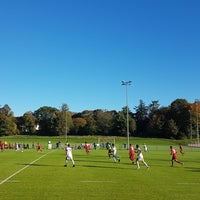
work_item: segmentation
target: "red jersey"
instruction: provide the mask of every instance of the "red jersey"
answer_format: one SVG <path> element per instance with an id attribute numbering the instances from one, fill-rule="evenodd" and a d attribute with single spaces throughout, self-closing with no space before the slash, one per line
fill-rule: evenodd
<path id="1" fill-rule="evenodd" d="M 87 153 L 88 151 L 89 153 L 90 145 L 86 143 L 85 145 L 85 149 Z"/>
<path id="2" fill-rule="evenodd" d="M 129 151 L 131 155 L 134 154 L 134 147 L 132 146 L 130 146 Z"/>
<path id="3" fill-rule="evenodd" d="M 134 151 L 134 147 L 132 146 L 129 147 L 129 152 L 130 160 L 133 161 L 134 161 L 134 156 L 135 152 Z"/>
<path id="4" fill-rule="evenodd" d="M 172 148 L 171 151 L 172 158 L 175 159 L 177 158 L 177 154 L 176 150 Z"/>
<path id="5" fill-rule="evenodd" d="M 0 141 L 0 149 L 3 150 L 4 150 L 4 143 Z"/>

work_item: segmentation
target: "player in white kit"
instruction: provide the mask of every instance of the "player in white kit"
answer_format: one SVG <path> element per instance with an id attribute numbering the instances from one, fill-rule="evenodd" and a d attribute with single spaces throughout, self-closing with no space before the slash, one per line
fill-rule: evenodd
<path id="1" fill-rule="evenodd" d="M 66 156 L 65 165 L 63 166 L 67 167 L 68 161 L 71 160 L 73 165 L 73 167 L 75 167 L 75 163 L 73 159 L 72 151 L 72 147 L 71 149 L 70 144 L 66 144 L 65 146 Z"/>
<path id="2" fill-rule="evenodd" d="M 114 144 L 112 144 L 113 158 L 115 163 L 118 159 L 118 162 L 120 162 L 120 160 L 118 156 L 117 155 L 117 149 Z"/>
<path id="3" fill-rule="evenodd" d="M 144 158 L 141 150 L 138 144 L 136 146 L 137 158 L 136 162 L 137 166 L 137 169 L 140 169 L 139 161 L 140 161 L 145 165 L 148 170 L 149 168 L 148 164 L 144 161 Z"/>

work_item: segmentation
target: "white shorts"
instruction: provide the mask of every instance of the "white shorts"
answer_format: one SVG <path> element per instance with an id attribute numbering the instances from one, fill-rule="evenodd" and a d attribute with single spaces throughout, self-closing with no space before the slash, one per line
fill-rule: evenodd
<path id="1" fill-rule="evenodd" d="M 68 160 L 73 160 L 73 156 L 71 155 L 67 155 L 66 158 Z"/>
<path id="2" fill-rule="evenodd" d="M 140 161 L 144 161 L 144 159 L 142 154 L 141 152 L 138 156 L 137 160 Z"/>

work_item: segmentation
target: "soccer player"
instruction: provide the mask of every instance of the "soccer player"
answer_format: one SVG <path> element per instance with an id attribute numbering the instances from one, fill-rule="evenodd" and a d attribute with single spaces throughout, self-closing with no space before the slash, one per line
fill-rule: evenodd
<path id="1" fill-rule="evenodd" d="M 0 147 L 1 151 L 4 151 L 4 142 L 0 141 Z"/>
<path id="2" fill-rule="evenodd" d="M 85 148 L 86 154 L 89 154 L 90 146 L 91 145 L 86 142 L 85 143 Z"/>
<path id="3" fill-rule="evenodd" d="M 172 156 L 172 160 L 171 158 L 172 166 L 171 164 L 172 168 L 174 165 L 174 161 L 176 161 L 178 163 L 183 165 L 183 163 L 182 162 L 178 160 L 177 155 L 177 151 L 176 153 L 175 147 L 174 149 L 171 145 L 170 147 L 170 153 Z"/>
<path id="4" fill-rule="evenodd" d="M 42 151 L 42 147 L 40 143 L 38 143 L 37 145 L 37 149 L 38 153 L 40 151 Z"/>
<path id="5" fill-rule="evenodd" d="M 134 148 L 132 145 L 133 144 L 130 144 L 129 149 L 129 157 L 132 163 L 133 165 L 134 163 L 134 159 L 135 155 Z"/>
<path id="6" fill-rule="evenodd" d="M 65 164 L 64 166 L 67 167 L 69 159 L 70 160 L 72 161 L 73 167 L 75 167 L 75 163 L 73 159 L 72 150 L 73 149 L 69 146 L 71 145 L 66 143 L 65 146 L 66 155 Z"/>
<path id="7" fill-rule="evenodd" d="M 140 161 L 145 165 L 148 170 L 149 168 L 149 167 L 147 163 L 145 162 L 141 149 L 137 143 L 136 147 L 137 157 L 136 161 L 137 167 L 137 169 L 140 169 L 139 161 Z"/>
<path id="8" fill-rule="evenodd" d="M 182 145 L 180 144 L 179 146 L 180 152 L 183 156 L 184 153 L 184 150 Z"/>
<path id="9" fill-rule="evenodd" d="M 107 146 L 108 152 L 108 156 L 110 159 L 111 155 L 113 155 L 111 146 L 108 142 Z"/>
<path id="10" fill-rule="evenodd" d="M 117 155 L 117 149 L 114 144 L 112 144 L 113 158 L 115 163 L 118 159 L 118 162 L 120 162 L 120 160 L 118 156 Z"/>
<path id="11" fill-rule="evenodd" d="M 148 150 L 147 145 L 145 143 L 144 145 L 143 148 L 144 146 L 144 151 L 147 152 Z"/>

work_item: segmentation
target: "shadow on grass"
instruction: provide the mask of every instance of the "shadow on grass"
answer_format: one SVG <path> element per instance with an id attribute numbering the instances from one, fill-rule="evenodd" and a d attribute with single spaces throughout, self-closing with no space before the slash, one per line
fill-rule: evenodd
<path id="1" fill-rule="evenodd" d="M 87 159 L 89 160 L 85 159 L 77 159 L 74 161 L 83 162 L 87 162 L 91 163 L 89 162 L 100 163 L 110 163 L 114 162 L 113 159 L 109 158 L 111 159 L 105 160 L 91 160 Z"/>
<path id="2" fill-rule="evenodd" d="M 184 168 L 188 171 L 195 172 L 200 172 L 200 168 L 190 167 L 186 167 Z"/>
<path id="3" fill-rule="evenodd" d="M 108 169 L 117 169 L 122 170 L 120 169 L 126 169 L 123 166 L 125 164 L 117 163 L 113 163 L 111 162 L 109 166 L 92 165 L 83 164 L 80 162 L 76 162 L 79 164 L 75 166 L 90 168 Z M 57 165 L 41 164 L 34 164 L 36 163 L 30 164 L 22 164 L 18 163 L 17 165 L 20 165 L 34 167 L 62 167 L 65 165 Z M 126 168 L 127 171 L 128 170 L 132 170 L 135 168 Z M 88 161 L 83 161 L 86 162 Z M 97 162 L 96 160 L 95 162 Z"/>
<path id="4" fill-rule="evenodd" d="M 105 166 L 93 165 L 79 165 L 79 166 L 88 168 L 92 168 L 107 169 L 119 169 L 119 170 L 126 169 L 124 168 L 116 163 L 116 165 L 109 166 Z M 127 171 L 128 170 L 134 170 L 131 168 L 126 168 Z"/>
<path id="5" fill-rule="evenodd" d="M 104 164 L 108 163 L 109 165 L 114 164 L 114 165 L 117 164 L 115 165 L 130 166 L 136 166 L 136 164 L 133 165 L 130 161 L 130 163 L 126 162 L 123 162 L 123 160 L 119 162 L 117 160 L 116 164 L 112 158 L 104 160 L 88 160 L 80 159 L 76 159 L 75 162 L 79 162 L 82 163 L 80 162 L 85 163 L 104 163 Z"/>
<path id="6" fill-rule="evenodd" d="M 39 164 L 33 163 L 34 164 L 29 164 L 23 163 L 25 164 L 20 163 L 22 164 L 18 163 L 17 165 L 29 166 L 40 167 L 63 167 L 63 165 L 57 165 L 43 164 Z"/>

